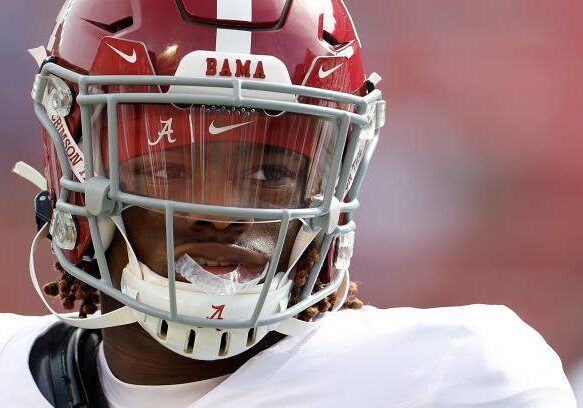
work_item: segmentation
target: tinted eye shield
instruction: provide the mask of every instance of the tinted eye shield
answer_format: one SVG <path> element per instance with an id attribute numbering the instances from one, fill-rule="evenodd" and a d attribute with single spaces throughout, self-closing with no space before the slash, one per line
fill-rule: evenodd
<path id="1" fill-rule="evenodd" d="M 275 118 L 251 109 L 244 117 L 231 113 L 231 109 L 213 109 L 198 105 L 183 109 L 161 104 L 119 105 L 117 130 L 118 134 L 116 149 L 119 153 L 120 191 L 136 195 L 187 203 L 254 208 L 305 208 L 305 202 L 314 203 L 314 197 L 322 195 L 331 168 L 330 164 L 337 137 L 337 127 L 332 121 L 303 115 L 284 113 Z M 107 117 L 93 114 L 92 139 L 101 140 L 99 157 L 109 157 Z M 100 167 L 104 176 L 109 177 L 109 163 L 106 159 Z"/>

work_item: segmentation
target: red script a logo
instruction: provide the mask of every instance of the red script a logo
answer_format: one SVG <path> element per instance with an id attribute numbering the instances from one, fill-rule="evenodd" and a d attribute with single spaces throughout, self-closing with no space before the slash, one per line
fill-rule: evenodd
<path id="1" fill-rule="evenodd" d="M 213 314 L 209 317 L 207 315 L 207 319 L 212 319 L 223 320 L 222 314 L 224 310 L 225 306 L 226 305 L 220 305 L 218 306 L 212 305 L 212 309 L 214 309 L 215 310 Z"/>

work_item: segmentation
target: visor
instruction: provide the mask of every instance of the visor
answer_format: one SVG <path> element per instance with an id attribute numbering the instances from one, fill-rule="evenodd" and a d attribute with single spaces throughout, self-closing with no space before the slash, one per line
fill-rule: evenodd
<path id="1" fill-rule="evenodd" d="M 158 199 L 197 204 L 247 208 L 306 208 L 318 205 L 330 176 L 332 159 L 339 128 L 337 121 L 308 115 L 240 108 L 197 105 L 185 107 L 165 104 L 122 104 L 117 107 L 117 143 L 120 178 L 120 190 L 126 193 Z M 108 153 L 107 120 L 105 109 L 94 114 L 93 123 L 94 140 L 101 140 L 101 153 L 96 156 L 96 169 L 101 166 L 105 175 L 109 177 Z"/>

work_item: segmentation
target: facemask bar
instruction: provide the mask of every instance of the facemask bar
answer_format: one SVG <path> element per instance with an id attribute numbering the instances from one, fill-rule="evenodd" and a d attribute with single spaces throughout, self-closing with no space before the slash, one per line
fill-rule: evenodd
<path id="1" fill-rule="evenodd" d="M 381 93 L 377 89 L 364 97 L 313 88 L 266 83 L 238 79 L 188 78 L 153 76 L 83 76 L 54 64 L 46 64 L 41 71 L 38 89 L 34 95 L 36 115 L 51 137 L 63 172 L 61 195 L 56 206 L 58 210 L 74 215 L 87 218 L 98 264 L 101 272 L 101 279 L 94 278 L 70 263 L 60 248 L 53 244 L 53 249 L 59 261 L 69 273 L 95 287 L 107 295 L 139 311 L 159 318 L 202 327 L 231 328 L 245 328 L 271 325 L 294 316 L 337 290 L 344 276 L 340 272 L 325 289 L 311 294 L 326 256 L 321 256 L 312 271 L 299 303 L 273 315 L 260 317 L 272 281 L 274 278 L 290 221 L 298 219 L 324 231 L 321 254 L 328 253 L 334 238 L 355 230 L 352 214 L 358 207 L 357 194 L 376 144 L 380 127 L 377 110 L 385 108 Z M 330 175 L 334 182 L 327 183 L 323 201 L 318 207 L 297 209 L 260 209 L 227 207 L 182 203 L 132 195 L 120 191 L 117 143 L 117 105 L 124 103 L 212 104 L 284 111 L 322 117 L 339 121 L 340 130 L 333 158 L 334 162 Z M 173 217 L 176 212 L 213 216 L 255 218 L 282 222 L 275 252 L 258 302 L 249 320 L 211 320 L 177 314 L 174 266 Z M 137 301 L 113 287 L 98 226 L 98 216 L 106 215 L 117 219 L 122 228 L 120 213 L 122 205 L 136 205 L 165 212 L 168 256 L 169 311 L 154 308 Z M 93 160 L 85 160 L 87 182 L 80 183 L 73 180 L 70 166 L 59 135 L 41 104 L 46 83 L 41 80 L 51 74 L 78 83 L 80 92 L 77 101 L 81 108 L 84 155 L 89 158 L 94 157 L 91 136 L 91 106 L 101 104 L 107 105 L 110 178 L 94 177 Z M 88 90 L 91 85 L 172 85 L 218 87 L 232 89 L 232 96 L 203 96 L 188 94 L 106 94 L 90 95 Z M 248 98 L 241 95 L 242 89 L 290 94 L 356 105 L 358 114 L 326 107 L 297 103 Z M 353 161 L 356 156 L 362 129 L 374 127 L 374 135 L 355 176 L 347 195 L 346 187 Z M 85 193 L 87 202 L 102 200 L 98 205 L 80 207 L 67 202 L 70 191 Z M 339 227 L 337 217 L 343 213 L 347 222 Z M 351 125 L 352 129 L 351 141 L 346 148 L 346 141 Z"/>

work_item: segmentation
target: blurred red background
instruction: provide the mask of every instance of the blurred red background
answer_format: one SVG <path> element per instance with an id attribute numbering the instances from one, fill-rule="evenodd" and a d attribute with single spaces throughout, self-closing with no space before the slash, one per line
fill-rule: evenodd
<path id="1" fill-rule="evenodd" d="M 544 335 L 570 369 L 583 354 L 583 323 L 577 312 L 583 307 L 583 178 L 581 109 L 583 105 L 583 55 L 581 51 L 583 4 L 576 1 L 491 0 L 487 2 L 399 0 L 346 0 L 361 34 L 368 69 L 384 75 L 383 89 L 389 102 L 389 115 L 376 158 L 362 192 L 357 246 L 352 268 L 353 277 L 362 282 L 361 293 L 367 302 L 381 307 L 408 306 L 425 307 L 474 303 L 507 304 Z M 9 173 L 14 162 L 22 159 L 41 168 L 41 142 L 29 95 L 36 65 L 25 49 L 46 43 L 63 0 L 0 2 L 2 44 L 0 48 L 3 142 L 0 152 L 0 174 L 5 210 L 0 213 L 0 239 L 4 272 L 0 277 L 0 310 L 28 314 L 46 313 L 27 277 L 28 246 L 35 232 L 32 205 L 35 188 Z M 45 251 L 40 262 L 46 279 L 52 276 L 49 252 Z"/>

